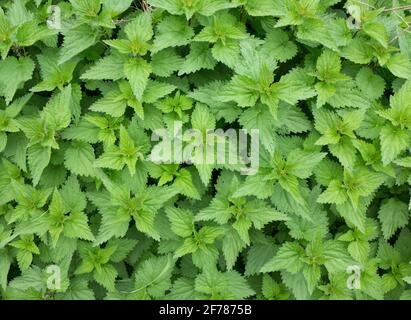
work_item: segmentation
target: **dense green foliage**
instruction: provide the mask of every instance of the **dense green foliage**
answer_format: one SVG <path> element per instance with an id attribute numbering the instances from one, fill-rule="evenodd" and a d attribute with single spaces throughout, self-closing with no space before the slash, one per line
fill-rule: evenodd
<path id="1" fill-rule="evenodd" d="M 0 0 L 0 298 L 9 299 L 411 299 L 411 268 L 410 195 L 411 175 L 411 6 L 409 0 L 139 0 Z M 166 128 L 171 132 L 175 121 L 180 121 L 185 129 L 196 129 L 206 136 L 207 129 L 260 130 L 259 168 L 255 175 L 242 175 L 240 165 L 188 163 L 159 164 L 148 157 L 156 144 L 151 137 L 155 129 Z M 349 278 L 355 276 L 358 283 L 351 288 Z M 55 278 L 58 269 L 61 281 Z"/>

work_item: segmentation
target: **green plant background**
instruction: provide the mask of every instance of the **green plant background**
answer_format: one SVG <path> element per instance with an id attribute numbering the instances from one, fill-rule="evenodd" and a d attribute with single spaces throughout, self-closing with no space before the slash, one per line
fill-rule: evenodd
<path id="1" fill-rule="evenodd" d="M 410 228 L 411 140 L 411 2 L 403 0 L 89 0 L 0 0 L 0 298 L 8 299 L 411 299 L 411 237 Z M 237 165 L 154 164 L 147 159 L 155 143 L 149 140 L 154 129 L 171 128 L 174 121 L 181 121 L 186 129 L 258 129 L 260 133 L 260 167 L 256 175 L 242 176 Z M 60 283 L 54 281 L 51 265 L 60 270 Z M 360 269 L 358 274 L 350 273 L 352 267 Z"/>

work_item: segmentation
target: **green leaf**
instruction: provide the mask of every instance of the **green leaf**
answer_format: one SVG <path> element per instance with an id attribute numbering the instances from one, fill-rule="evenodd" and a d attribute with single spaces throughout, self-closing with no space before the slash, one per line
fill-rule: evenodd
<path id="1" fill-rule="evenodd" d="M 65 159 L 64 163 L 67 169 L 68 169 L 75 174 L 79 175 L 90 176 L 95 176 L 93 163 L 95 160 L 94 153 L 94 149 L 90 144 L 83 142 L 77 141 L 79 142 L 73 142 L 67 149 L 65 153 Z"/>
<path id="2" fill-rule="evenodd" d="M 400 78 L 409 79 L 411 78 L 411 60 L 401 53 L 398 53 L 391 56 L 387 63 L 387 66 L 391 73 Z"/>
<path id="3" fill-rule="evenodd" d="M 34 145 L 28 148 L 28 163 L 33 181 L 33 186 L 37 185 L 45 168 L 46 168 L 49 163 L 51 155 L 51 148 L 43 147 L 39 145 Z"/>
<path id="4" fill-rule="evenodd" d="M 353 62 L 360 64 L 366 64 L 370 62 L 373 57 L 374 54 L 373 49 L 369 43 L 368 42 L 363 40 L 364 39 L 355 38 L 344 48 L 342 52 L 342 56 L 348 59 Z"/>
<path id="5" fill-rule="evenodd" d="M 132 89 L 135 96 L 138 100 L 142 99 L 145 88 L 146 88 L 150 73 L 151 73 L 151 69 L 149 65 L 145 60 L 138 58 L 130 58 L 124 65 L 124 72 L 125 76 L 130 83 Z"/>
<path id="6" fill-rule="evenodd" d="M 69 211 L 74 212 L 80 212 L 85 209 L 87 205 L 87 201 L 85 195 L 81 191 L 79 182 L 75 176 L 70 176 L 67 180 L 63 187 L 61 188 L 61 192 L 62 198 L 64 205 Z"/>
<path id="7" fill-rule="evenodd" d="M 318 201 L 320 203 L 328 203 L 343 204 L 348 199 L 347 196 L 345 189 L 343 186 L 340 182 L 336 180 L 332 180 L 328 186 L 328 188 L 319 196 Z"/>
<path id="8" fill-rule="evenodd" d="M 321 271 L 318 265 L 308 265 L 304 268 L 303 273 L 304 277 L 307 283 L 307 288 L 310 294 L 312 294 L 318 283 L 321 277 Z"/>
<path id="9" fill-rule="evenodd" d="M 175 179 L 173 185 L 175 187 L 179 189 L 180 193 L 189 197 L 191 197 L 198 200 L 200 199 L 200 195 L 195 185 L 194 185 L 191 173 L 187 170 L 183 169 L 179 171 L 178 175 Z"/>
<path id="10" fill-rule="evenodd" d="M 86 24 L 83 24 L 79 26 L 71 29 L 64 33 L 64 43 L 61 51 L 60 52 L 58 63 L 62 64 L 66 62 L 77 55 L 95 44 L 97 40 L 97 35 L 96 30 Z"/>
<path id="11" fill-rule="evenodd" d="M 41 74 L 43 81 L 38 84 L 31 89 L 32 92 L 49 91 L 53 91 L 57 87 L 61 89 L 65 83 L 70 83 L 73 77 L 73 72 L 76 66 L 78 61 L 74 59 L 65 63 L 61 65 L 58 64 L 58 53 L 54 49 L 49 51 L 45 51 L 42 55 L 38 55 L 37 58 L 39 62 Z"/>
<path id="12" fill-rule="evenodd" d="M 338 54 L 330 50 L 325 50 L 318 59 L 316 67 L 318 72 L 318 77 L 321 81 L 330 82 L 334 82 L 340 79 L 341 63 L 340 58 Z"/>
<path id="13" fill-rule="evenodd" d="M 241 239 L 237 231 L 232 228 L 230 228 L 228 232 L 224 235 L 222 242 L 222 249 L 227 266 L 227 270 L 232 270 L 234 266 L 241 251 L 246 247 L 246 243 Z"/>
<path id="14" fill-rule="evenodd" d="M 79 278 L 76 278 L 71 281 L 70 286 L 67 290 L 67 291 L 58 295 L 57 296 L 57 297 L 62 299 L 63 300 L 94 300 L 95 298 L 94 292 L 89 288 L 87 283 L 83 279 Z"/>
<path id="15" fill-rule="evenodd" d="M 128 230 L 131 219 L 130 215 L 124 212 L 120 211 L 111 211 L 107 210 L 102 211 L 102 222 L 100 227 L 98 236 L 96 238 L 96 243 L 100 244 L 114 237 L 119 238 L 124 236 Z"/>
<path id="16" fill-rule="evenodd" d="M 357 85 L 364 94 L 371 99 L 376 99 L 380 98 L 383 94 L 385 89 L 385 80 L 378 75 L 374 74 L 372 70 L 368 68 L 362 68 L 357 74 L 356 79 Z"/>
<path id="17" fill-rule="evenodd" d="M 216 122 L 214 117 L 207 106 L 202 104 L 197 104 L 193 112 L 191 119 L 192 124 L 193 128 L 200 130 L 203 133 L 207 132 L 207 130 L 211 130 L 215 129 L 215 124 Z"/>
<path id="18" fill-rule="evenodd" d="M 376 22 L 367 22 L 362 26 L 362 30 L 372 38 L 379 42 L 383 47 L 388 48 L 389 36 L 388 32 L 383 24 Z"/>
<path id="19" fill-rule="evenodd" d="M 166 290 L 168 290 L 171 286 L 171 275 L 174 267 L 175 261 L 170 254 L 165 256 L 155 257 L 147 260 L 142 263 L 137 270 L 135 276 L 135 288 L 136 288 L 133 292 L 137 293 L 146 292 L 154 298 L 158 298 L 163 296 Z"/>
<path id="20" fill-rule="evenodd" d="M 258 274 L 263 266 L 274 256 L 276 247 L 273 243 L 267 242 L 269 243 L 256 244 L 252 245 L 249 250 L 247 254 L 247 258 L 245 274 L 248 276 Z"/>
<path id="21" fill-rule="evenodd" d="M 72 212 L 66 221 L 64 227 L 64 235 L 70 238 L 76 238 L 85 240 L 94 241 L 94 237 L 88 225 L 88 220 L 87 216 L 83 213 L 79 212 Z"/>
<path id="22" fill-rule="evenodd" d="M 179 76 L 186 74 L 192 73 L 198 71 L 202 69 L 212 69 L 216 66 L 216 62 L 213 57 L 210 49 L 207 43 L 192 43 L 190 53 L 186 56 L 182 65 L 178 73 Z"/>
<path id="23" fill-rule="evenodd" d="M 289 40 L 289 35 L 281 29 L 275 29 L 269 31 L 266 36 L 266 42 L 263 46 L 262 51 L 275 56 L 279 61 L 284 62 L 291 59 L 296 55 L 298 50 L 296 44 Z M 273 0 L 269 8 L 264 12 L 264 16 L 268 12 L 267 10 L 272 10 L 275 6 Z M 247 2 L 250 3 L 250 1 Z"/>
<path id="24" fill-rule="evenodd" d="M 167 216 L 170 220 L 171 226 L 172 231 L 177 235 L 183 238 L 190 237 L 194 231 L 194 217 L 193 213 L 187 210 L 178 209 L 176 208 L 170 207 L 166 209 Z"/>
<path id="25" fill-rule="evenodd" d="M 408 130 L 401 129 L 397 127 L 394 127 L 390 125 L 386 125 L 388 126 L 383 127 L 380 134 L 381 148 L 382 160 L 384 164 L 388 164 L 397 158 L 409 145 L 410 138 L 410 134 Z"/>
<path id="26" fill-rule="evenodd" d="M 170 16 L 166 18 L 158 25 L 157 30 L 158 32 L 154 40 L 153 44 L 152 53 L 156 53 L 162 50 L 167 48 L 187 45 L 190 41 L 190 39 L 194 36 L 194 32 L 192 28 L 188 26 L 186 20 L 182 17 Z"/>
<path id="27" fill-rule="evenodd" d="M 111 265 L 109 264 L 104 264 L 106 265 L 102 265 L 99 269 L 94 271 L 93 276 L 94 274 L 94 280 L 105 288 L 110 291 L 114 290 L 115 286 L 115 280 L 117 277 L 118 273 L 115 268 Z"/>
<path id="28" fill-rule="evenodd" d="M 132 0 L 125 0 L 121 1 L 115 0 L 104 0 L 104 6 L 110 11 L 112 16 L 115 17 L 126 11 L 130 6 L 132 2 Z"/>
<path id="29" fill-rule="evenodd" d="M 206 294 L 208 298 L 215 299 L 242 299 L 246 298 L 255 294 L 254 290 L 251 289 L 246 281 L 239 273 L 232 271 L 221 273 L 215 270 L 211 270 L 203 273 L 198 276 L 195 281 L 195 290 L 201 293 Z"/>
<path id="30" fill-rule="evenodd" d="M 159 76 L 166 77 L 172 75 L 176 71 L 180 70 L 185 60 L 177 54 L 174 49 L 168 48 L 156 53 L 152 56 L 151 65 L 153 73 Z"/>
<path id="31" fill-rule="evenodd" d="M 8 57 L 0 62 L 0 91 L 1 95 L 5 97 L 7 105 L 11 102 L 17 90 L 27 81 L 31 79 L 35 66 L 34 62 L 28 57 L 23 57 L 19 59 L 12 57 Z M 10 78 L 9 75 L 14 75 Z"/>
<path id="32" fill-rule="evenodd" d="M 299 272 L 303 266 L 302 258 L 304 252 L 302 247 L 298 243 L 294 242 L 287 242 L 281 246 L 278 251 L 275 257 L 269 261 L 261 268 L 261 272 L 272 272 L 281 270 L 285 270 L 289 272 L 294 273 Z"/>
<path id="33" fill-rule="evenodd" d="M 111 80 L 117 80 L 123 78 L 125 75 L 123 70 L 124 60 L 120 55 L 114 54 L 105 57 L 99 60 L 91 67 L 87 71 L 81 75 L 81 79 L 100 80 L 110 79 Z"/>
<path id="34" fill-rule="evenodd" d="M 378 215 L 380 222 L 381 222 L 384 238 L 388 240 L 395 233 L 398 228 L 404 227 L 408 223 L 410 214 L 408 208 L 407 204 L 395 198 L 388 199 L 388 201 L 381 205 Z"/>
<path id="35" fill-rule="evenodd" d="M 290 173 L 296 176 L 301 179 L 305 179 L 312 175 L 313 170 L 322 160 L 326 155 L 326 153 L 306 152 L 302 150 L 297 149 L 290 152 L 287 158 L 287 164 L 289 167 Z"/>
<path id="36" fill-rule="evenodd" d="M 245 5 L 245 8 L 248 13 L 252 16 L 275 16 L 280 15 L 281 11 L 282 12 L 281 8 L 282 4 L 277 2 L 274 0 L 253 0 L 241 1 L 241 2 L 238 0 L 234 2 L 240 2 L 240 3 Z"/>

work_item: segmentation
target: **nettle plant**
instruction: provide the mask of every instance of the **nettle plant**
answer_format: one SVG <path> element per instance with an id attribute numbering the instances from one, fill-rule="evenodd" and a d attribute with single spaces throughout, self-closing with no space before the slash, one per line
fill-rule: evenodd
<path id="1" fill-rule="evenodd" d="M 0 299 L 411 299 L 411 268 L 410 194 L 411 176 L 411 3 L 407 0 L 0 0 Z M 248 131 L 259 130 L 258 167 L 244 175 L 243 165 L 224 163 L 157 162 L 150 157 L 153 150 L 162 151 L 153 133 L 161 129 L 176 138 L 176 121 L 184 132 L 194 129 L 201 133 L 195 153 L 212 144 L 206 138 L 209 130 Z M 218 136 L 229 150 L 240 152 L 237 141 Z M 175 138 L 173 144 L 187 145 L 190 141 Z M 206 151 L 218 157 L 218 150 Z"/>

